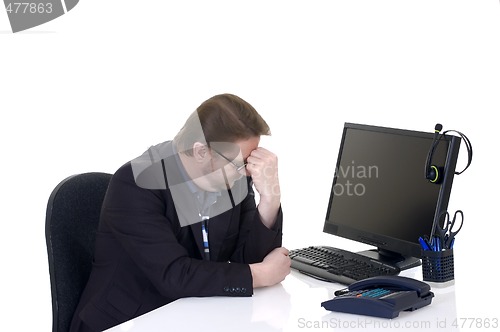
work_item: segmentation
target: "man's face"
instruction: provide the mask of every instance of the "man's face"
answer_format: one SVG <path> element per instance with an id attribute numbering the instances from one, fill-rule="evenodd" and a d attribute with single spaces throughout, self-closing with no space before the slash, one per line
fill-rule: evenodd
<path id="1" fill-rule="evenodd" d="M 246 169 L 246 160 L 253 150 L 257 149 L 260 141 L 260 137 L 253 137 L 247 140 L 243 140 L 233 143 L 210 143 L 210 147 L 211 159 L 210 164 L 206 168 L 206 176 L 208 181 L 213 189 L 218 191 L 233 187 L 234 183 L 243 176 L 249 175 Z"/>

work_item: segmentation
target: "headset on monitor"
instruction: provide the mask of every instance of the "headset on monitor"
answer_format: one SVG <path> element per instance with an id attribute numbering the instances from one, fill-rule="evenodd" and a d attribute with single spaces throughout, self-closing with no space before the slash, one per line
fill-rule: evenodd
<path id="1" fill-rule="evenodd" d="M 435 149 L 439 143 L 439 142 L 446 134 L 450 132 L 454 132 L 458 134 L 463 140 L 466 146 L 468 154 L 468 161 L 466 167 L 461 171 L 455 171 L 455 174 L 458 175 L 462 173 L 470 166 L 472 159 L 472 146 L 470 140 L 462 133 L 458 131 L 454 130 L 450 130 L 444 131 L 441 135 L 440 133 L 443 127 L 439 122 L 435 127 L 434 134 L 434 138 L 430 149 L 427 158 L 425 168 L 425 177 L 431 182 L 437 184 L 441 182 L 443 177 L 444 167 L 437 166 L 432 164 L 432 160 L 434 153 Z"/>

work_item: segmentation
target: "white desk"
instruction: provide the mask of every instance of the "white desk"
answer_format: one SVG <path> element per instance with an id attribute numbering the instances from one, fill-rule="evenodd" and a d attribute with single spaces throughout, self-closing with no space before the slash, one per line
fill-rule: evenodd
<path id="1" fill-rule="evenodd" d="M 306 331 L 353 331 L 422 330 L 459 331 L 451 325 L 456 318 L 455 287 L 452 282 L 448 282 L 446 287 L 432 287 L 437 285 L 430 283 L 435 295 L 430 305 L 412 312 L 403 312 L 395 319 L 385 319 L 373 317 L 331 312 L 321 307 L 321 303 L 334 297 L 334 291 L 346 287 L 340 284 L 319 281 L 293 270 L 291 274 L 280 284 L 272 287 L 256 289 L 252 297 L 242 298 L 219 297 L 201 298 L 183 298 L 109 330 L 108 332 L 134 331 L 188 331 L 247 332 Z M 403 272 L 399 275 L 415 278 L 421 280 L 421 266 Z"/>

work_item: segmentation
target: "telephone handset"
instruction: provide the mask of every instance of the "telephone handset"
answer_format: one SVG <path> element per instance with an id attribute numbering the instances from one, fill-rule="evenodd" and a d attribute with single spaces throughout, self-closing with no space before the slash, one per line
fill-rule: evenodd
<path id="1" fill-rule="evenodd" d="M 321 304 L 326 310 L 364 315 L 387 318 L 394 318 L 398 316 L 401 311 L 413 311 L 430 304 L 434 295 L 430 290 L 430 286 L 426 283 L 410 278 L 399 276 L 378 276 L 361 280 L 350 285 L 345 289 L 335 292 L 336 297 Z"/>

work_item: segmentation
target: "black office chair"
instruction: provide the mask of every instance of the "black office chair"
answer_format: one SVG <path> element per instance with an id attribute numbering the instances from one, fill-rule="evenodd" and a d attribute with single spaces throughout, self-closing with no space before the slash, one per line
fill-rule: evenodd
<path id="1" fill-rule="evenodd" d="M 88 280 L 91 270 L 95 239 L 95 235 L 98 225 L 101 208 L 104 196 L 111 178 L 111 174 L 95 172 L 70 176 L 57 185 L 51 194 L 47 205 L 45 232 L 48 256 L 52 300 L 53 322 L 53 332 L 68 332 L 73 315 L 83 290 Z"/>

